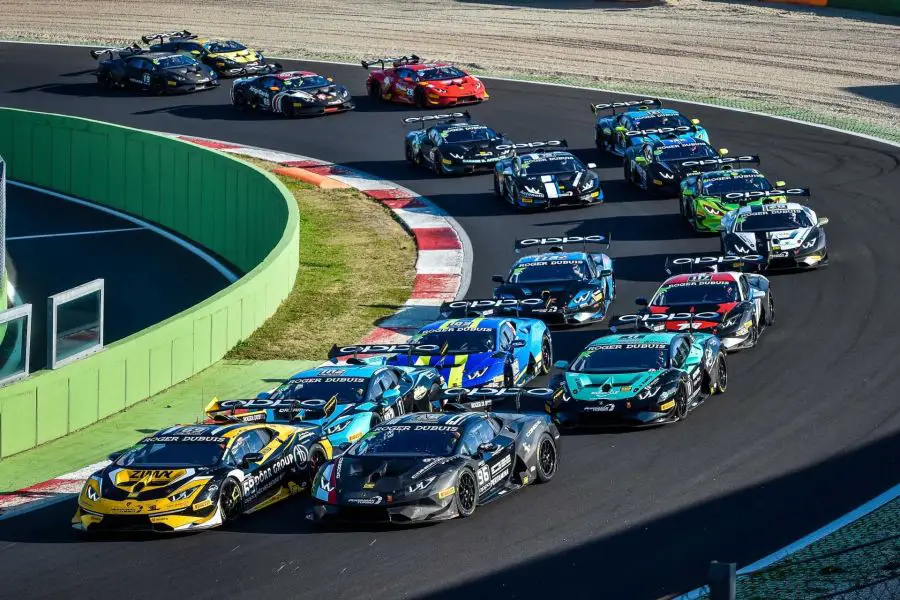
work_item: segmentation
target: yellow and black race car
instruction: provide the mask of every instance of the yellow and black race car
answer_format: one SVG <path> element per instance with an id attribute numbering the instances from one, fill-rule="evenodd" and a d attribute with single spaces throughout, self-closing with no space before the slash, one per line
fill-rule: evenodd
<path id="1" fill-rule="evenodd" d="M 226 422 L 222 423 L 173 426 L 143 439 L 133 447 L 110 456 L 111 464 L 92 475 L 86 482 L 78 498 L 77 509 L 72 519 L 73 528 L 84 531 L 184 531 L 216 527 L 306 490 L 319 465 L 332 458 L 332 445 L 321 437 L 321 429 L 266 423 Z"/>
<path id="2" fill-rule="evenodd" d="M 186 54 L 207 65 L 217 72 L 218 76 L 233 77 L 248 75 L 260 75 L 280 72 L 283 68 L 280 64 L 267 61 L 261 52 L 247 47 L 237 41 L 199 37 L 186 30 L 145 35 L 141 38 L 144 43 L 151 44 L 150 51 Z"/>

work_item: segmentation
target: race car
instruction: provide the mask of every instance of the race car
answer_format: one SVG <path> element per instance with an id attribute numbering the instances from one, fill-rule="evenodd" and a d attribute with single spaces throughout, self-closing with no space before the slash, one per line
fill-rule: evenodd
<path id="1" fill-rule="evenodd" d="M 766 258 L 766 270 L 798 268 L 802 269 L 826 266 L 828 262 L 827 238 L 824 227 L 828 222 L 828 217 L 817 217 L 816 213 L 807 206 L 795 203 L 746 206 L 727 214 L 722 221 L 721 242 L 724 253 L 758 254 Z"/>
<path id="2" fill-rule="evenodd" d="M 432 367 L 438 370 L 448 386 L 480 387 L 485 386 L 510 386 L 522 384 L 537 376 L 548 373 L 552 362 L 552 344 L 549 332 L 543 321 L 522 318 L 473 316 L 438 320 L 419 329 L 409 341 L 408 351 L 395 354 L 386 359 L 387 364 L 410 367 Z M 464 304 L 471 308 L 481 306 L 493 301 L 477 300 L 464 300 L 445 304 L 441 308 L 446 314 Z"/>
<path id="3" fill-rule="evenodd" d="M 307 71 L 291 71 L 267 75 L 245 77 L 234 80 L 231 92 L 231 103 L 240 110 L 248 110 L 267 112 L 283 115 L 287 117 L 317 115 L 349 111 L 356 107 L 346 87 L 334 83 L 332 79 Z"/>
<path id="4" fill-rule="evenodd" d="M 114 87 L 144 91 L 159 95 L 176 92 L 191 92 L 212 89 L 219 85 L 218 76 L 208 67 L 187 56 L 162 52 L 147 52 L 135 45 L 130 47 L 100 49 L 90 51 L 91 56 L 99 61 L 96 76 L 99 85 L 104 88 Z M 101 60 L 102 55 L 109 57 Z"/>
<path id="5" fill-rule="evenodd" d="M 268 62 L 260 51 L 248 48 L 239 42 L 232 40 L 201 38 L 185 30 L 144 35 L 141 39 L 144 43 L 151 44 L 150 50 L 156 52 L 179 53 L 189 55 L 213 69 L 222 77 L 232 77 L 244 75 L 258 75 L 278 72 L 282 70 L 281 64 Z"/>
<path id="6" fill-rule="evenodd" d="M 650 332 L 610 334 L 594 340 L 570 363 L 561 360 L 555 365 L 564 372 L 555 381 L 558 387 L 551 403 L 553 418 L 562 429 L 583 426 L 647 426 L 682 421 L 711 395 L 725 392 L 727 388 L 727 368 L 725 355 L 717 336 L 701 333 Z"/>
<path id="7" fill-rule="evenodd" d="M 377 63 L 381 68 L 370 71 L 366 84 L 369 97 L 379 101 L 389 101 L 406 104 L 412 104 L 420 108 L 431 107 L 451 107 L 460 105 L 481 103 L 489 98 L 484 85 L 477 77 L 468 74 L 455 66 L 438 62 L 424 63 L 415 55 L 393 58 L 382 58 L 361 61 L 362 66 L 367 69 Z"/>
<path id="8" fill-rule="evenodd" d="M 712 159 L 727 154 L 727 149 L 715 150 L 708 142 L 690 137 L 684 138 L 666 137 L 661 139 L 653 138 L 643 144 L 627 148 L 624 154 L 624 174 L 625 180 L 643 190 L 662 195 L 675 195 L 680 193 L 681 181 L 689 174 L 713 169 L 716 165 L 703 163 L 708 159 Z"/>
<path id="9" fill-rule="evenodd" d="M 421 130 L 408 132 L 405 139 L 405 155 L 407 160 L 418 165 L 429 165 L 434 172 L 439 175 L 472 173 L 482 171 L 492 171 L 497 161 L 512 154 L 511 142 L 501 134 L 484 125 L 470 123 L 470 115 L 468 111 L 443 114 L 403 118 L 404 125 L 421 125 Z"/>
<path id="10" fill-rule="evenodd" d="M 689 119 L 674 109 L 662 109 L 660 100 L 652 99 L 631 101 L 621 101 L 590 105 L 594 116 L 603 111 L 612 111 L 611 115 L 598 117 L 595 124 L 595 142 L 598 148 L 618 156 L 623 156 L 627 148 L 665 137 L 671 137 L 683 139 L 697 139 L 709 142 L 708 134 L 705 129 L 699 126 L 699 119 Z M 617 114 L 617 109 L 623 109 L 623 112 Z"/>
<path id="11" fill-rule="evenodd" d="M 775 301 L 768 279 L 758 274 L 735 271 L 717 271 L 674 275 L 668 278 L 648 301 L 644 298 L 637 298 L 636 303 L 641 308 L 637 314 L 619 316 L 615 320 L 615 326 L 631 325 L 637 329 L 655 331 L 697 331 L 716 335 L 721 340 L 723 352 L 755 347 L 766 328 L 775 323 Z M 754 257 L 740 257 L 740 262 L 749 262 Z"/>
<path id="12" fill-rule="evenodd" d="M 502 413 L 462 412 L 456 414 L 438 413 L 405 415 L 377 426 L 339 458 L 321 467 L 316 477 L 308 518 L 315 521 L 377 522 L 403 524 L 413 522 L 446 520 L 456 517 L 469 517 L 481 506 L 529 484 L 549 482 L 557 472 L 559 457 L 558 446 L 559 432 L 547 415 L 522 415 Z"/>
<path id="13" fill-rule="evenodd" d="M 360 438 L 375 424 L 406 412 L 440 410 L 439 395 L 443 380 L 436 369 L 424 367 L 406 368 L 381 364 L 377 359 L 369 363 L 351 358 L 349 363 L 325 365 L 299 372 L 272 391 L 260 393 L 255 399 L 222 401 L 215 399 L 206 407 L 206 414 L 211 418 L 221 414 L 249 422 L 283 423 L 321 429 L 321 436 L 340 451 Z M 352 357 L 358 346 L 342 347 L 334 346 L 329 354 L 329 358 Z"/>
<path id="14" fill-rule="evenodd" d="M 214 528 L 234 520 L 243 514 L 252 513 L 308 489 L 317 467 L 314 457 L 319 456 L 323 461 L 332 458 L 331 444 L 318 438 L 316 430 L 285 425 L 232 422 L 224 420 L 220 423 L 169 427 L 141 440 L 133 447 L 110 456 L 111 464 L 92 474 L 85 483 L 78 497 L 72 527 L 82 531 L 141 531 L 172 532 Z"/>
<path id="15" fill-rule="evenodd" d="M 745 205 L 757 204 L 782 203 L 787 202 L 789 197 L 809 196 L 809 190 L 804 188 L 785 188 L 785 182 L 779 180 L 773 184 L 758 169 L 746 168 L 726 168 L 724 169 L 688 175 L 682 182 L 681 187 L 680 212 L 696 232 L 718 232 L 721 228 L 721 220 L 724 215 Z M 724 157 L 708 160 L 724 162 L 731 160 L 746 162 L 760 162 L 757 156 L 746 156 L 733 159 Z"/>
<path id="16" fill-rule="evenodd" d="M 501 314 L 517 311 L 520 315 L 540 319 L 551 324 L 582 324 L 603 321 L 616 294 L 616 288 L 612 259 L 606 254 L 587 251 L 587 244 L 605 244 L 609 248 L 609 236 L 593 235 L 519 239 L 515 241 L 516 252 L 537 248 L 538 253 L 521 257 L 514 263 L 507 276 L 496 275 L 491 279 L 498 284 L 493 293 L 496 299 L 522 299 L 522 303 L 516 307 L 499 307 L 497 311 Z M 581 251 L 564 251 L 565 245 L 582 245 Z M 541 246 L 549 246 L 549 252 L 540 252 Z"/>
<path id="17" fill-rule="evenodd" d="M 563 206 L 584 206 L 602 202 L 604 198 L 599 175 L 592 171 L 597 166 L 594 162 L 585 164 L 569 152 L 556 149 L 568 147 L 564 139 L 511 144 L 511 148 L 517 154 L 497 161 L 494 168 L 494 193 L 520 209 L 541 208 L 545 209 Z M 497 150 L 507 150 L 506 145 L 500 145 Z M 518 153 L 527 150 L 531 152 Z"/>

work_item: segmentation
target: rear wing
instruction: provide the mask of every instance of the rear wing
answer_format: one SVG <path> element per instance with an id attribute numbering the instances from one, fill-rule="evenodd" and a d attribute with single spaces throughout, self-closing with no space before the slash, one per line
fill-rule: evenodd
<path id="1" fill-rule="evenodd" d="M 523 249 L 536 248 L 540 251 L 541 246 L 550 245 L 551 251 L 555 248 L 573 244 L 581 244 L 586 251 L 587 244 L 606 244 L 606 248 L 609 249 L 611 242 L 611 233 L 607 233 L 607 235 L 591 234 L 583 236 L 573 236 L 553 237 L 531 238 L 519 239 L 515 240 L 515 249 L 516 253 L 520 253 Z"/>
<path id="2" fill-rule="evenodd" d="M 478 410 L 494 412 L 546 412 L 554 397 L 559 394 L 561 389 L 529 387 L 491 388 L 484 387 L 478 388 L 466 388 L 457 387 L 443 389 L 438 396 L 445 412 Z"/>
<path id="3" fill-rule="evenodd" d="M 163 44 L 166 40 L 181 39 L 195 39 L 199 36 L 193 34 L 185 29 L 185 30 L 155 33 L 141 36 L 141 40 L 145 43 L 150 44 L 155 41 Z"/>
<path id="4" fill-rule="evenodd" d="M 120 47 L 113 47 L 102 49 L 91 50 L 90 54 L 94 59 L 99 60 L 101 56 L 108 55 L 110 59 L 117 55 L 123 58 L 125 57 L 143 53 L 145 50 L 135 43 L 130 46 Z"/>
<path id="5" fill-rule="evenodd" d="M 441 350 L 440 346 L 432 344 L 369 344 L 349 345 L 339 346 L 334 344 L 328 353 L 328 358 L 333 362 L 337 362 L 337 359 L 343 357 L 352 357 L 348 362 L 353 362 L 360 363 L 360 360 L 352 361 L 360 355 L 410 354 L 414 353 L 423 354 L 437 353 Z"/>
<path id="6" fill-rule="evenodd" d="M 421 62 L 419 57 L 414 54 L 398 57 L 386 57 L 367 60 L 361 60 L 362 67 L 366 69 L 376 64 L 380 64 L 382 69 L 384 69 L 386 63 L 390 63 L 395 66 L 414 64 L 418 64 Z"/>
<path id="7" fill-rule="evenodd" d="M 563 139 L 561 140 L 555 140 L 537 141 L 522 143 L 514 143 L 498 145 L 496 149 L 501 151 L 510 149 L 517 152 L 522 150 L 526 150 L 530 152 L 541 152 L 555 149 L 568 147 L 567 141 Z"/>
<path id="8" fill-rule="evenodd" d="M 723 271 L 759 271 L 765 268 L 768 262 L 767 258 L 761 255 L 720 255 L 714 256 L 666 258 L 665 270 L 668 275 L 708 271 L 718 272 Z"/>
<path id="9" fill-rule="evenodd" d="M 499 309 L 513 309 L 518 313 L 524 307 L 540 308 L 546 304 L 542 298 L 492 298 L 490 299 L 468 299 L 446 302 L 440 306 L 441 318 L 462 318 L 483 316 L 492 314 Z"/>
<path id="10" fill-rule="evenodd" d="M 292 421 L 296 415 L 301 415 L 304 420 L 325 418 L 333 412 L 337 404 L 337 395 L 327 399 L 297 399 L 289 398 L 271 399 L 267 398 L 239 399 L 220 401 L 216 398 L 204 409 L 207 416 L 214 419 L 245 422 L 266 421 L 269 416 L 263 411 L 270 410 L 275 411 L 274 420 L 281 421 Z"/>
<path id="11" fill-rule="evenodd" d="M 424 129 L 430 123 L 444 121 L 448 123 L 454 123 L 460 120 L 471 121 L 471 114 L 467 111 L 432 115 L 425 115 L 414 117 L 409 117 L 402 119 L 403 125 L 420 125 Z"/>
<path id="12" fill-rule="evenodd" d="M 720 166 L 724 168 L 728 168 L 736 164 L 740 165 L 745 163 L 758 165 L 761 161 L 759 157 L 755 155 L 747 155 L 735 157 L 719 157 L 699 160 L 685 161 L 681 163 L 681 166 L 686 168 L 695 167 Z"/>
<path id="13" fill-rule="evenodd" d="M 648 313 L 619 315 L 610 318 L 610 329 L 614 331 L 619 328 L 630 327 L 636 329 L 645 329 L 654 330 L 663 329 L 667 323 L 675 323 L 684 324 L 683 326 L 679 325 L 678 329 L 686 331 L 695 329 L 694 322 L 712 322 L 719 323 L 722 319 L 722 314 L 715 312 L 697 312 L 690 311 L 686 312 L 654 314 Z"/>
<path id="14" fill-rule="evenodd" d="M 721 196 L 724 200 L 744 204 L 757 200 L 781 196 L 810 197 L 810 190 L 807 188 L 793 188 L 791 189 L 777 189 L 765 191 L 734 192 L 725 194 Z"/>
<path id="15" fill-rule="evenodd" d="M 647 110 L 651 107 L 662 107 L 661 101 L 657 99 L 643 99 L 644 100 L 610 102 L 610 103 L 591 104 L 591 112 L 595 115 L 602 111 L 611 110 L 612 114 L 616 114 L 618 109 L 623 109 L 636 108 L 639 110 Z"/>
<path id="16" fill-rule="evenodd" d="M 693 133 L 697 131 L 696 125 L 687 125 L 683 126 L 655 128 L 640 130 L 633 130 L 625 131 L 624 134 L 627 137 L 645 137 L 651 135 L 656 135 L 662 137 L 675 137 L 689 133 Z"/>

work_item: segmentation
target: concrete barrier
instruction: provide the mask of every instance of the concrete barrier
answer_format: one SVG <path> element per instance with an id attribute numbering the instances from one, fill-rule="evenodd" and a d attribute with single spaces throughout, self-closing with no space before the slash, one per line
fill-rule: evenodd
<path id="1" fill-rule="evenodd" d="M 206 368 L 266 321 L 292 289 L 299 262 L 299 216 L 294 196 L 274 177 L 232 157 L 165 136 L 85 119 L 0 108 L 0 152 L 9 164 L 8 178 L 85 199 L 129 213 L 166 227 L 215 252 L 247 274 L 211 298 L 156 325 L 108 346 L 103 352 L 55 371 L 42 371 L 21 382 L 0 389 L 0 458 L 12 455 L 94 423 L 179 382 Z"/>

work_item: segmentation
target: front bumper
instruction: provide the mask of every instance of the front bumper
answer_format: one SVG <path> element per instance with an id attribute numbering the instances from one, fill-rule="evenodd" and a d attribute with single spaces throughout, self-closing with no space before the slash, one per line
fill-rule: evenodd
<path id="1" fill-rule="evenodd" d="M 463 174 L 479 172 L 493 172 L 498 161 L 509 157 L 507 156 L 496 156 L 483 159 L 476 158 L 456 159 L 444 159 L 451 160 L 450 164 L 444 163 L 440 164 L 446 173 L 452 173 Z"/>
<path id="2" fill-rule="evenodd" d="M 328 504 L 314 501 L 313 505 L 307 512 L 307 518 L 315 522 L 352 523 L 408 524 L 417 522 L 440 521 L 451 519 L 459 515 L 454 501 L 455 496 L 451 496 L 441 501 L 427 498 L 411 503 L 375 506 L 342 505 Z"/>
<path id="3" fill-rule="evenodd" d="M 559 427 L 564 428 L 593 427 L 641 427 L 669 423 L 676 420 L 673 414 L 674 406 L 665 411 L 656 410 L 646 407 L 630 409 L 626 407 L 626 401 L 619 401 L 604 403 L 590 403 L 571 400 L 555 406 L 552 411 L 553 418 Z M 604 405 L 615 405 L 614 410 L 603 410 Z"/>
<path id="4" fill-rule="evenodd" d="M 292 107 L 294 115 L 304 116 L 330 114 L 349 111 L 355 109 L 355 104 L 351 99 L 337 104 L 315 104 L 305 105 L 299 102 L 294 102 Z"/>
<path id="5" fill-rule="evenodd" d="M 748 331 L 745 335 L 725 334 L 718 334 L 723 347 L 726 352 L 750 348 L 753 346 L 753 339 L 751 333 Z"/>
<path id="6" fill-rule="evenodd" d="M 221 76 L 230 77 L 235 77 L 247 75 L 258 75 L 276 73 L 283 69 L 280 65 L 273 63 L 255 62 L 257 63 L 231 64 L 225 64 L 224 66 L 214 65 L 213 67 Z"/>
<path id="7" fill-rule="evenodd" d="M 447 96 L 435 95 L 426 93 L 425 98 L 427 105 L 439 107 L 449 107 L 456 106 L 477 104 L 487 100 L 489 96 L 485 93 L 479 94 L 460 96 Z"/>
<path id="8" fill-rule="evenodd" d="M 181 81 L 167 80 L 166 85 L 166 91 L 170 93 L 174 92 L 179 93 L 190 93 L 200 91 L 211 90 L 219 87 L 219 81 L 215 79 L 211 79 L 204 82 Z"/>
<path id="9" fill-rule="evenodd" d="M 197 511 L 185 510 L 164 514 L 106 514 L 86 509 L 79 504 L 71 521 L 72 527 L 77 530 L 87 532 L 157 532 L 162 533 L 195 530 L 209 529 L 222 525 L 223 521 L 217 502 L 211 505 L 207 510 Z"/>
<path id="10" fill-rule="evenodd" d="M 769 259 L 765 269 L 768 271 L 802 269 L 811 269 L 821 267 L 827 265 L 827 250 L 824 248 L 814 252 L 796 255 L 791 251 L 773 252 L 769 254 Z"/>
<path id="11" fill-rule="evenodd" d="M 601 188 L 588 193 L 556 198 L 540 197 L 529 197 L 521 196 L 516 199 L 516 207 L 524 209 L 546 209 L 568 207 L 578 207 L 601 203 L 605 199 Z"/>

